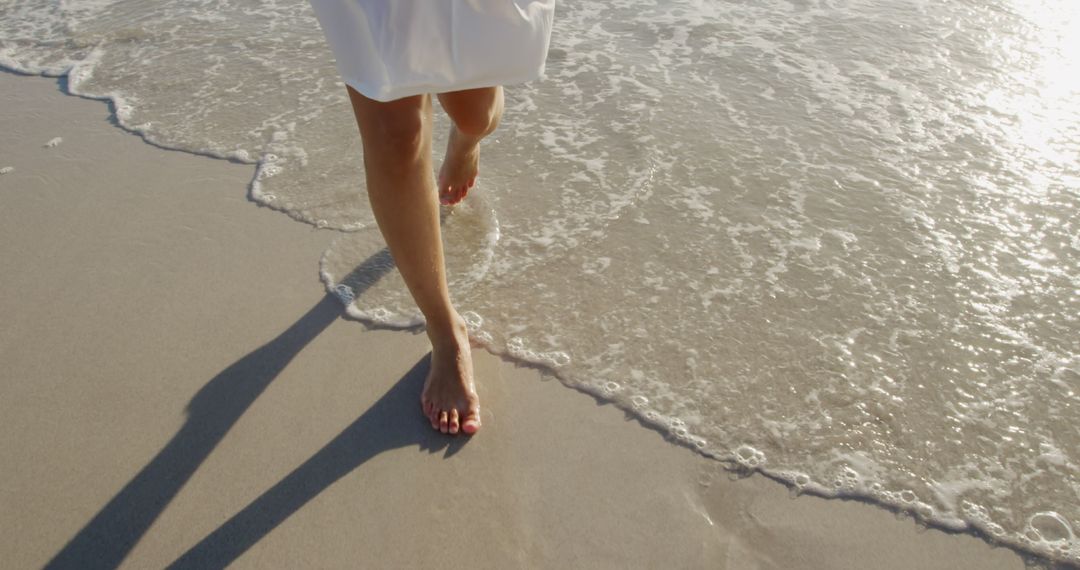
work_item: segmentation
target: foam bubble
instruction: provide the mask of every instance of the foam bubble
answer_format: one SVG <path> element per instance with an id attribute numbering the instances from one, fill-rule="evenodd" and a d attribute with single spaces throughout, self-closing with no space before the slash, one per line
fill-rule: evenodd
<path id="1" fill-rule="evenodd" d="M 483 324 L 483 319 L 479 314 L 474 311 L 465 311 L 461 313 L 461 318 L 465 321 L 467 328 L 471 331 L 479 330 Z"/>
<path id="2" fill-rule="evenodd" d="M 269 178 L 277 175 L 282 172 L 282 168 L 273 164 L 262 164 L 258 170 L 257 177 L 261 179 L 264 178 Z M 285 205 L 289 209 L 294 209 L 295 207 L 290 202 Z"/>
<path id="3" fill-rule="evenodd" d="M 567 353 L 560 351 L 555 351 L 544 354 L 544 360 L 554 367 L 565 367 L 571 363 L 571 357 Z"/>
<path id="4" fill-rule="evenodd" d="M 1045 511 L 1037 513 L 1028 519 L 1028 528 L 1043 540 L 1050 542 L 1056 542 L 1061 541 L 1067 543 L 1076 539 L 1071 527 L 1066 519 L 1056 512 L 1052 511 Z"/>
<path id="5" fill-rule="evenodd" d="M 734 459 L 739 466 L 751 470 L 756 469 L 764 464 L 766 460 L 765 454 L 759 450 L 749 445 L 742 445 L 735 449 Z"/>
<path id="6" fill-rule="evenodd" d="M 352 289 L 348 286 L 344 284 L 338 284 L 331 290 L 345 306 L 351 305 L 355 299 L 355 295 Z"/>

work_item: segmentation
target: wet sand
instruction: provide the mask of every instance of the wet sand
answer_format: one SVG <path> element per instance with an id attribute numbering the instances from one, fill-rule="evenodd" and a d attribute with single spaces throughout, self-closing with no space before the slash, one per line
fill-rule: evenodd
<path id="1" fill-rule="evenodd" d="M 66 96 L 57 80 L 0 73 L 0 166 L 14 169 L 0 177 L 0 407 L 0 535 L 0 558 L 11 567 L 176 567 L 319 568 L 470 566 L 480 568 L 940 568 L 1021 569 L 1021 557 L 970 535 L 925 530 L 884 510 L 857 502 L 790 497 L 785 487 L 758 476 L 732 480 L 715 465 L 632 420 L 623 411 L 563 386 L 541 372 L 477 352 L 476 366 L 484 407 L 484 430 L 471 440 L 434 433 L 419 414 L 418 395 L 427 363 L 423 334 L 373 330 L 342 318 L 339 302 L 325 295 L 317 274 L 318 257 L 334 236 L 248 202 L 244 194 L 254 167 L 156 148 L 112 125 L 105 103 Z"/>

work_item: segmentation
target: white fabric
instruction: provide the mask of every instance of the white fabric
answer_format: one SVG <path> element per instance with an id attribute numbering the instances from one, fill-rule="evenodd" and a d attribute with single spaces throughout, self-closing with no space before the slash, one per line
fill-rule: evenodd
<path id="1" fill-rule="evenodd" d="M 365 96 L 381 102 L 414 95 L 511 84 L 532 80 L 542 75 L 549 44 L 555 0 L 310 0 L 336 60 L 336 64 L 344 81 Z"/>

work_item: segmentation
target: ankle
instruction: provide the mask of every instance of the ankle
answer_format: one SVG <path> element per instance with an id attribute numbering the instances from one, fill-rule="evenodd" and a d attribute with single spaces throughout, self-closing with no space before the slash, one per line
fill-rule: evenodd
<path id="1" fill-rule="evenodd" d="M 463 344 L 468 345 L 468 331 L 465 321 L 455 313 L 446 319 L 428 320 L 426 331 L 433 348 L 449 348 L 458 349 Z"/>

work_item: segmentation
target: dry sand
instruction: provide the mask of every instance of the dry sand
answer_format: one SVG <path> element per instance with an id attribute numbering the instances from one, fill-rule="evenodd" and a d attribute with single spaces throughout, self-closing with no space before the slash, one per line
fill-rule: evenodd
<path id="1" fill-rule="evenodd" d="M 158 567 L 319 568 L 787 568 L 1022 569 L 1020 556 L 967 535 L 928 531 L 869 504 L 804 497 L 793 500 L 783 486 L 757 476 L 734 481 L 715 474 L 715 464 L 669 442 L 625 415 L 530 369 L 477 353 L 477 371 L 485 405 L 485 429 L 469 441 L 433 433 L 419 415 L 418 396 L 427 354 L 424 335 L 370 329 L 340 317 L 340 305 L 325 296 L 317 277 L 317 258 L 333 237 L 253 204 L 243 195 L 253 167 L 153 147 L 112 125 L 106 104 L 62 95 L 62 81 L 0 73 L 0 167 L 15 168 L 0 177 L 0 508 L 0 567 Z"/>

